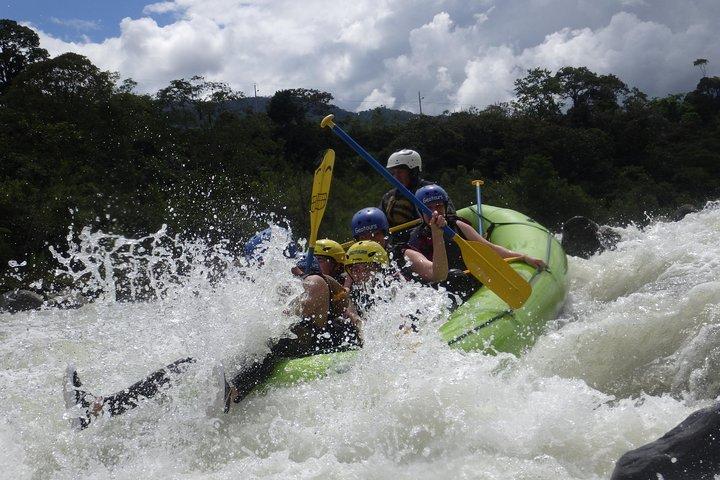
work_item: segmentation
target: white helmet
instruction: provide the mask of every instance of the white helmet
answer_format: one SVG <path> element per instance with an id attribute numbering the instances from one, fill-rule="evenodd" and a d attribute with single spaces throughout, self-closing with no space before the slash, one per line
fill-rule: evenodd
<path id="1" fill-rule="evenodd" d="M 416 151 L 408 149 L 402 149 L 389 156 L 387 163 L 387 169 L 404 165 L 411 169 L 417 168 L 420 172 L 422 169 L 422 163 L 420 155 Z"/>

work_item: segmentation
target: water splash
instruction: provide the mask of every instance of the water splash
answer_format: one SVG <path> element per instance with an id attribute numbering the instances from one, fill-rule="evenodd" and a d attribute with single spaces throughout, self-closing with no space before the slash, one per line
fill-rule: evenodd
<path id="1" fill-rule="evenodd" d="M 718 311 L 720 302 L 720 203 L 709 203 L 704 210 L 675 223 L 658 222 L 642 230 L 632 226 L 618 231 L 624 236 L 617 249 L 585 260 L 573 258 L 571 262 L 571 298 L 564 316 L 558 320 L 557 329 L 540 340 L 526 360 L 546 374 L 553 373 L 582 379 L 595 388 L 620 397 L 637 396 L 644 392 L 655 394 L 671 394 L 679 398 L 686 395 L 699 400 L 711 399 L 720 394 L 720 389 L 712 387 L 720 382 L 720 373 L 710 372 L 709 366 L 720 350 L 715 331 L 720 322 Z"/>
<path id="2" fill-rule="evenodd" d="M 201 240 L 181 240 L 179 235 L 171 236 L 167 233 L 167 226 L 163 225 L 159 231 L 144 237 L 136 239 L 91 230 L 86 226 L 76 235 L 71 228 L 67 236 L 68 248 L 63 254 L 50 246 L 50 250 L 58 265 L 55 274 L 58 278 L 69 280 L 80 293 L 94 297 L 101 296 L 103 300 L 110 302 L 120 299 L 132 301 L 165 297 L 185 288 L 190 283 L 212 282 L 232 264 L 233 258 L 224 242 L 209 245 Z"/>
<path id="3" fill-rule="evenodd" d="M 12 478 L 230 478 L 437 478 L 450 476 L 474 478 L 607 479 L 616 459 L 627 450 L 659 437 L 691 412 L 719 395 L 718 259 L 720 255 L 720 205 L 712 204 L 677 223 L 656 223 L 643 230 L 633 227 L 618 229 L 623 239 L 616 250 L 585 259 L 570 258 L 571 294 L 563 314 L 525 357 L 489 356 L 451 350 L 434 333 L 444 317 L 445 300 L 437 292 L 412 285 L 394 286 L 393 299 L 372 309 L 365 324 L 366 345 L 345 373 L 252 397 L 222 418 L 208 417 L 205 412 L 213 394 L 210 370 L 217 360 L 239 366 L 265 349 L 265 339 L 282 334 L 293 320 L 282 312 L 301 286 L 287 274 L 292 261 L 282 257 L 283 242 L 272 243 L 264 264 L 249 266 L 234 259 L 227 245 L 217 247 L 170 237 L 163 231 L 135 241 L 84 230 L 62 268 L 72 279 L 108 294 L 77 310 L 51 310 L 0 315 L 0 357 L 4 414 L 0 426 L 0 469 Z M 175 388 L 121 417 L 100 420 L 81 433 L 69 431 L 60 393 L 61 375 L 67 361 L 74 361 L 88 389 L 101 394 L 121 389 L 158 367 L 190 354 L 199 360 Z M 405 336 L 397 330 L 409 311 L 420 310 L 421 334 Z M 146 301 L 116 302 L 125 296 Z M 208 265 L 220 265 L 218 276 Z"/>

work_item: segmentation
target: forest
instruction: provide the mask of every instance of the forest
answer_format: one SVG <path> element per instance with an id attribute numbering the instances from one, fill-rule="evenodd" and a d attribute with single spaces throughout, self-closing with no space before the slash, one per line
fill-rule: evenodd
<path id="1" fill-rule="evenodd" d="M 313 171 L 325 148 L 334 148 L 337 156 L 330 198 L 319 236 L 347 240 L 351 215 L 361 207 L 377 205 L 388 185 L 332 133 L 319 127 L 320 118 L 337 110 L 330 92 L 300 88 L 277 91 L 261 110 L 240 106 L 244 93 L 199 76 L 174 80 L 154 94 L 138 93 L 134 81 L 100 69 L 82 55 L 67 53 L 51 58 L 34 31 L 6 18 L 0 22 L 0 292 L 27 285 L 34 279 L 49 275 L 55 267 L 48 247 L 67 248 L 69 232 L 85 227 L 135 238 L 158 230 L 164 224 L 172 234 L 214 242 L 225 240 L 236 250 L 271 218 L 288 223 L 297 237 L 305 237 L 309 227 L 308 208 Z M 423 155 L 423 177 L 445 186 L 458 207 L 475 202 L 471 179 L 484 179 L 483 199 L 489 204 L 514 208 L 557 231 L 570 216 L 585 215 L 602 224 L 645 223 L 684 204 L 701 205 L 720 196 L 720 78 L 699 69 L 695 90 L 654 99 L 611 74 L 600 74 L 581 66 L 566 66 L 554 72 L 538 67 L 516 81 L 513 102 L 439 115 L 397 115 L 383 107 L 362 116 L 338 116 L 338 123 L 380 162 L 400 148 L 411 148 Z M 692 59 L 677 68 L 694 68 Z M 707 61 L 698 58 L 696 66 L 706 67 Z M 24 263 L 22 276 L 14 265 Z"/>

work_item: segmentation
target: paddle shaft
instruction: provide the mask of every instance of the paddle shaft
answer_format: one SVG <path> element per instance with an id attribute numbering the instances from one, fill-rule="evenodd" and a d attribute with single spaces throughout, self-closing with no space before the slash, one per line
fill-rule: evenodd
<path id="1" fill-rule="evenodd" d="M 390 234 L 392 234 L 418 225 L 423 221 L 419 218 L 407 222 L 393 227 L 389 229 Z M 345 249 L 357 241 L 355 240 L 350 240 L 340 245 Z"/>
<path id="2" fill-rule="evenodd" d="M 334 133 L 349 145 L 375 169 L 379 173 L 409 199 L 411 200 L 421 213 L 429 217 L 432 217 L 432 211 L 415 197 L 415 195 L 401 183 L 384 167 L 376 160 L 361 146 L 338 126 L 334 123 L 330 123 L 330 127 Z M 446 225 L 443 229 L 444 233 L 450 238 L 454 238 L 457 233 Z"/>
<path id="3" fill-rule="evenodd" d="M 478 232 L 483 235 L 482 210 L 481 189 L 481 185 L 483 184 L 482 180 L 473 180 L 472 183 L 476 188 L 476 199 L 478 218 Z"/>
<path id="4" fill-rule="evenodd" d="M 518 308 L 522 306 L 532 292 L 532 288 L 526 280 L 506 264 L 489 243 L 469 242 L 446 225 L 443 229 L 444 233 L 457 244 L 460 248 L 464 263 L 475 277 L 486 285 L 512 308 Z M 328 115 L 321 121 L 321 127 L 330 127 L 332 131 L 369 163 L 372 167 L 416 205 L 420 212 L 428 217 L 432 215 L 431 211 L 383 167 L 365 150 L 338 126 L 332 121 L 333 115 Z"/>

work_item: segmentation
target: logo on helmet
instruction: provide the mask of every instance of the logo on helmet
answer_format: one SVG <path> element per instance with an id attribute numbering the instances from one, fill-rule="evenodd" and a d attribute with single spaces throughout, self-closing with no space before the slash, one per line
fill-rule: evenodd
<path id="1" fill-rule="evenodd" d="M 428 205 L 426 204 L 436 203 L 440 202 L 441 203 L 445 203 L 445 199 L 442 194 L 436 194 L 438 195 L 433 195 L 427 196 L 423 198 L 423 204 Z"/>
<path id="2" fill-rule="evenodd" d="M 361 226 L 363 227 L 357 227 L 355 230 L 355 234 L 357 235 L 362 233 L 367 232 L 378 230 L 380 229 L 377 225 L 373 224 L 369 224 L 371 225 Z"/>

